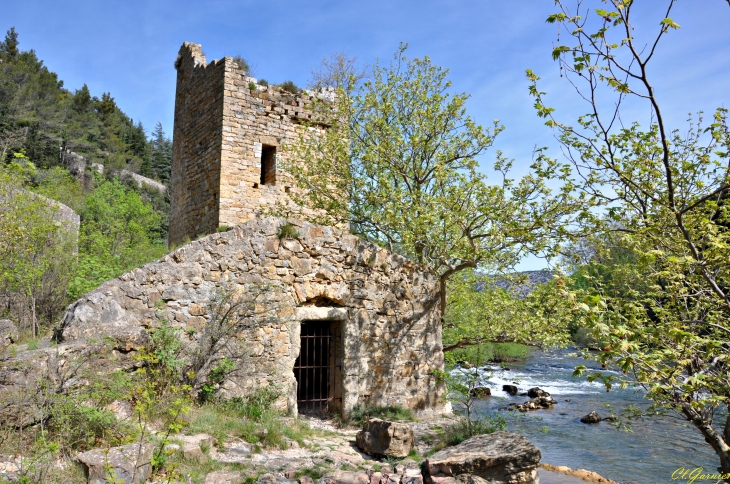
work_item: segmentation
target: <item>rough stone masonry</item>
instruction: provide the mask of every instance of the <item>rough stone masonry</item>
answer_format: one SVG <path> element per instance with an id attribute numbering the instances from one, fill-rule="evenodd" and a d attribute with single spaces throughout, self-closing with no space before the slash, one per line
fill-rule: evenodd
<path id="1" fill-rule="evenodd" d="M 178 244 L 202 234 L 213 234 L 180 247 L 166 257 L 106 283 L 70 306 L 62 322 L 61 341 L 70 343 L 110 337 L 121 354 L 128 358 L 149 341 L 148 330 L 168 321 L 179 333 L 191 354 L 201 347 L 214 325 L 216 300 L 224 294 L 264 292 L 260 317 L 231 337 L 230 345 L 237 351 L 236 370 L 221 390 L 225 396 L 243 396 L 271 382 L 283 388 L 278 406 L 295 414 L 303 402 L 347 415 L 357 404 L 399 405 L 424 412 L 443 409 L 443 387 L 437 383 L 434 371 L 443 369 L 438 279 L 409 260 L 341 230 L 291 219 L 263 218 L 268 207 L 289 203 L 290 190 L 298 190 L 290 176 L 276 166 L 287 157 L 286 145 L 302 136 L 319 136 L 325 128 L 309 125 L 312 115 L 308 108 L 314 96 L 332 96 L 332 90 L 291 94 L 277 88 L 259 86 L 229 58 L 207 63 L 200 45 L 185 42 L 176 60 L 177 82 L 171 187 L 170 244 Z M 214 233 L 223 225 L 236 227 L 230 232 Z M 282 226 L 290 225 L 286 238 Z"/>
<path id="2" fill-rule="evenodd" d="M 326 98 L 333 95 L 333 90 L 323 89 L 316 93 L 309 91 L 293 94 L 274 86 L 261 86 L 238 67 L 233 58 L 228 57 L 208 63 L 200 45 L 187 42 L 182 45 L 176 62 L 177 82 L 173 142 L 170 225 L 169 240 L 171 244 L 215 232 L 220 225 L 233 226 L 254 218 L 266 208 L 289 201 L 289 191 L 297 189 L 291 176 L 280 168 L 287 155 L 286 145 L 298 140 L 300 136 L 318 136 L 324 128 L 303 124 L 314 119 L 309 107 L 314 97 Z"/>
<path id="3" fill-rule="evenodd" d="M 443 369 L 438 280 L 407 259 L 338 229 L 271 217 L 252 220 L 229 231 L 208 236 L 184 246 L 161 259 L 103 284 L 69 307 L 61 324 L 61 342 L 69 343 L 99 339 L 103 334 L 128 358 L 147 342 L 147 329 L 168 320 L 190 347 L 195 346 L 211 320 L 210 302 L 229 287 L 266 288 L 269 305 L 263 309 L 273 312 L 270 318 L 235 335 L 235 343 L 244 349 L 233 378 L 223 386 L 224 396 L 241 396 L 273 381 L 285 391 L 277 406 L 296 414 L 297 384 L 293 368 L 300 351 L 300 330 L 302 321 L 331 321 L 339 323 L 342 350 L 336 363 L 329 397 L 333 401 L 330 410 L 339 410 L 346 416 L 356 404 L 398 405 L 422 411 L 440 410 L 443 406 L 442 391 L 432 371 Z M 287 222 L 295 226 L 296 238 L 279 238 L 280 227 Z"/>

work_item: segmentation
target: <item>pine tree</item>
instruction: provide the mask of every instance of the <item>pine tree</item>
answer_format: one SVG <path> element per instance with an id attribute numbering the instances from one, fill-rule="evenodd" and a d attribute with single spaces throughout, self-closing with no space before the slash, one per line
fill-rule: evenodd
<path id="1" fill-rule="evenodd" d="M 162 126 L 159 121 L 155 127 L 150 143 L 151 159 L 151 173 L 153 177 L 164 183 L 168 183 L 170 179 L 172 154 L 172 143 L 170 139 L 166 137 Z"/>
<path id="2" fill-rule="evenodd" d="M 12 27 L 7 31 L 4 42 L 0 42 L 0 56 L 13 60 L 16 59 L 19 53 L 18 47 L 19 43 L 18 38 L 18 34 L 14 27 Z"/>

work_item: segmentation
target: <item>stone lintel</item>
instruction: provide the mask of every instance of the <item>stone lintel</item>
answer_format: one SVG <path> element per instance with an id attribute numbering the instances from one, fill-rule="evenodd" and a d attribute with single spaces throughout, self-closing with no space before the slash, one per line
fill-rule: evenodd
<path id="1" fill-rule="evenodd" d="M 334 307 L 300 307 L 296 309 L 295 319 L 300 321 L 307 320 L 324 320 L 322 321 L 331 320 L 344 320 L 348 319 L 348 312 L 346 308 Z"/>

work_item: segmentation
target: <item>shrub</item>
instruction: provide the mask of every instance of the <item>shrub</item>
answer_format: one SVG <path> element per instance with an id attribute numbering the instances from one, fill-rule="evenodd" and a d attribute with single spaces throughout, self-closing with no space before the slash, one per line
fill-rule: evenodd
<path id="1" fill-rule="evenodd" d="M 277 235 L 279 239 L 292 238 L 298 238 L 300 234 L 294 225 L 289 222 L 285 222 L 279 229 Z"/>
<path id="2" fill-rule="evenodd" d="M 367 403 L 363 405 L 358 405 L 354 407 L 350 415 L 348 422 L 353 425 L 357 426 L 361 426 L 364 422 L 370 418 L 379 418 L 385 420 L 413 420 L 412 411 L 397 405 L 391 406 L 380 406 Z"/>
<path id="3" fill-rule="evenodd" d="M 259 79 L 258 82 L 258 84 L 265 87 L 269 86 L 269 82 L 264 79 Z"/>
<path id="4" fill-rule="evenodd" d="M 493 415 L 478 419 L 471 420 L 471 430 L 469 423 L 466 418 L 461 418 L 453 424 L 447 426 L 443 429 L 439 439 L 438 449 L 449 446 L 457 445 L 475 435 L 488 434 L 506 429 L 506 419 L 500 415 Z"/>
<path id="5" fill-rule="evenodd" d="M 237 56 L 233 56 L 233 61 L 238 64 L 238 69 L 245 73 L 249 76 L 253 76 L 254 69 L 250 63 L 240 55 L 235 55 Z"/>
<path id="6" fill-rule="evenodd" d="M 291 80 L 287 80 L 277 86 L 283 90 L 292 94 L 298 94 L 300 90 L 298 86 L 292 81 Z"/>

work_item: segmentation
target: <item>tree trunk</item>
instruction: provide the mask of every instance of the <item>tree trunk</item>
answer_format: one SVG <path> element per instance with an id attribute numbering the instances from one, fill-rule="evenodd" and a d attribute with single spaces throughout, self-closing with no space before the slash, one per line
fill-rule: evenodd
<path id="1" fill-rule="evenodd" d="M 725 475 L 730 475 L 730 447 L 722 436 L 716 432 L 714 428 L 693 409 L 688 405 L 682 405 L 682 412 L 702 434 L 707 442 L 709 443 L 720 459 L 720 466 L 716 470 Z M 729 478 L 724 481 L 730 482 Z"/>
<path id="2" fill-rule="evenodd" d="M 37 337 L 37 330 L 36 309 L 36 300 L 35 296 L 31 296 L 32 312 L 32 319 L 31 321 L 33 338 L 36 339 Z"/>

